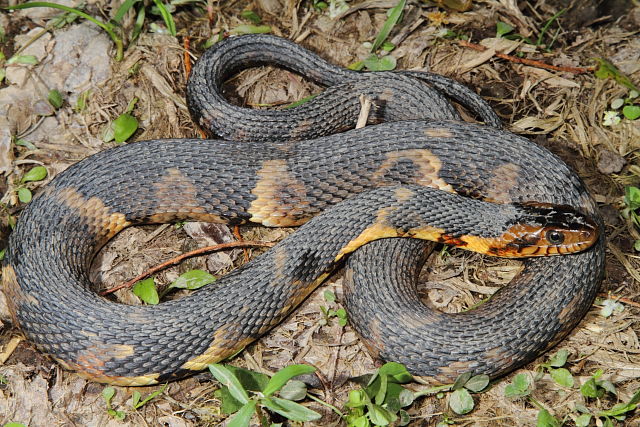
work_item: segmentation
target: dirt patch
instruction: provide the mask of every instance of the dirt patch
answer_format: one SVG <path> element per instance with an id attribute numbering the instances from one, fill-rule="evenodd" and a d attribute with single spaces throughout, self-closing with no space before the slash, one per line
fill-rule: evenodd
<path id="1" fill-rule="evenodd" d="M 621 216 L 623 186 L 639 184 L 640 123 L 624 121 L 614 126 L 603 126 L 603 115 L 614 98 L 626 96 L 627 90 L 610 80 L 598 80 L 592 75 L 543 70 L 467 49 L 457 42 L 461 37 L 477 43 L 495 38 L 496 21 L 511 24 L 514 33 L 536 41 L 545 23 L 562 8 L 569 8 L 542 38 L 545 46 L 532 49 L 521 44 L 510 53 L 558 66 L 591 67 L 591 57 L 605 56 L 636 82 L 640 80 L 640 43 L 634 33 L 640 27 L 640 8 L 627 1 L 539 1 L 534 9 L 529 2 L 477 1 L 470 12 L 456 13 L 409 1 L 401 24 L 391 33 L 399 69 L 425 69 L 448 75 L 474 88 L 487 99 L 514 132 L 526 134 L 570 164 L 586 182 L 605 215 L 609 242 L 606 277 L 601 290 L 633 301 L 640 291 L 640 260 L 633 250 L 634 230 Z M 34 165 L 46 165 L 50 177 L 88 155 L 113 145 L 102 141 L 103 131 L 137 97 L 134 113 L 141 124 L 133 139 L 198 137 L 184 101 L 186 77 L 183 41 L 188 37 L 192 54 L 198 56 L 206 41 L 249 22 L 239 13 L 252 9 L 274 33 L 294 40 L 334 63 L 347 66 L 369 55 L 362 43 L 373 41 L 394 2 L 361 2 L 333 19 L 307 2 L 295 3 L 272 0 L 226 2 L 210 9 L 180 8 L 175 13 L 179 37 L 149 31 L 151 22 L 162 31 L 163 22 L 152 16 L 139 40 L 127 48 L 123 62 L 113 62 L 113 45 L 105 34 L 86 22 L 76 21 L 60 29 L 48 30 L 33 43 L 31 54 L 39 58 L 39 65 L 15 65 L 0 88 L 0 102 L 8 134 L 1 157 L 4 162 L 2 234 L 4 243 L 13 217 L 18 217 L 23 206 L 15 195 L 23 172 Z M 342 328 L 335 322 L 322 326 L 323 290 L 332 289 L 341 300 L 341 282 L 339 277 L 315 293 L 278 328 L 237 356 L 232 363 L 271 374 L 291 362 L 316 365 L 323 381 L 316 380 L 314 393 L 327 402 L 341 408 L 354 385 L 348 379 L 372 371 L 380 364 L 372 359 L 349 326 Z M 104 386 L 88 382 L 64 371 L 23 341 L 0 368 L 0 422 L 18 421 L 31 425 L 123 425 L 108 414 L 101 394 Z M 622 312 L 603 318 L 599 302 L 559 348 L 571 351 L 568 366 L 577 383 L 583 384 L 598 368 L 617 388 L 619 401 L 626 401 L 639 387 L 638 307 L 628 303 Z M 201 225 L 191 232 L 172 226 L 146 226 L 121 232 L 102 252 L 94 265 L 94 278 L 105 287 L 116 285 L 160 262 L 202 243 L 193 243 L 213 233 Z M 518 264 L 454 252 L 449 257 L 434 256 L 426 269 L 431 273 L 422 291 L 437 306 L 452 311 L 464 310 L 505 284 L 518 270 Z M 217 425 L 225 418 L 213 393 L 218 385 L 206 373 L 169 385 L 162 395 L 136 412 L 129 403 L 134 389 L 118 387 L 111 407 L 125 412 L 127 425 Z M 476 410 L 463 417 L 452 416 L 444 399 L 432 397 L 419 400 L 409 410 L 414 425 L 434 425 L 447 415 L 461 425 L 496 426 L 534 425 L 538 411 L 529 401 L 505 398 L 505 388 L 517 373 L 535 374 L 534 368 L 549 355 L 496 382 L 488 392 L 476 395 Z M 236 104 L 249 106 L 280 105 L 321 90 L 293 73 L 268 67 L 241 73 L 230 81 L 227 93 Z M 531 395 L 559 418 L 575 413 L 575 404 L 586 405 L 593 411 L 609 408 L 617 401 L 611 397 L 587 402 L 576 388 L 562 388 L 546 377 L 536 383 Z M 8 58 L 29 40 L 19 36 L 34 37 L 47 22 L 40 16 L 2 13 L 0 21 L 6 33 L 2 51 Z M 196 267 L 222 274 L 260 251 L 251 249 L 216 258 L 200 257 L 161 273 L 158 282 L 166 284 L 183 271 Z M 246 240 L 278 240 L 289 231 L 242 228 L 241 233 Z M 58 111 L 39 110 L 52 87 L 61 91 L 66 102 Z M 11 327 L 5 311 L 0 343 L 4 352 L 19 332 Z M 325 417 L 319 425 L 338 423 L 338 416 L 321 405 L 311 405 Z M 94 15 L 109 14 L 108 3 L 97 1 L 88 12 Z M 125 303 L 139 303 L 128 291 L 117 297 Z M 134 27 L 133 15 L 124 21 L 125 33 Z M 85 108 L 78 108 L 78 101 L 85 92 L 89 94 Z M 145 396 L 158 388 L 151 387 L 138 390 Z M 15 136 L 33 145 L 15 145 Z M 44 182 L 28 185 L 36 193 Z M 632 415 L 626 423 L 638 423 L 638 415 Z M 88 41 L 102 41 L 87 48 Z M 62 53 L 77 52 L 67 59 Z"/>

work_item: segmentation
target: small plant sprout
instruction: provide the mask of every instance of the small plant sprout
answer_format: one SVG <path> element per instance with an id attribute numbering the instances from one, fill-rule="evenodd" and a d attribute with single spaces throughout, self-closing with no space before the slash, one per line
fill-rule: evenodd
<path id="1" fill-rule="evenodd" d="M 361 61 L 354 63 L 349 66 L 350 69 L 359 70 L 365 68 L 371 71 L 387 71 L 395 69 L 396 65 L 396 59 L 393 55 L 389 54 L 395 47 L 392 43 L 386 41 L 394 27 L 401 19 L 406 0 L 400 0 L 394 7 L 389 10 L 387 19 L 383 25 L 374 42 L 365 44 L 371 53 L 368 57 Z"/>
<path id="2" fill-rule="evenodd" d="M 261 373 L 228 365 L 213 364 L 208 367 L 212 374 L 223 386 L 214 394 L 222 401 L 222 413 L 234 414 L 227 425 L 231 427 L 244 427 L 250 425 L 252 417 L 257 414 L 261 425 L 269 425 L 268 414 L 263 409 L 280 415 L 292 421 L 300 422 L 317 420 L 321 417 L 319 413 L 313 411 L 294 401 L 307 397 L 306 385 L 300 381 L 291 381 L 294 377 L 315 372 L 315 368 L 307 365 L 290 365 L 277 372 L 271 377 Z M 276 392 L 281 397 L 275 397 Z M 322 404 L 327 404 L 314 398 Z"/>
<path id="3" fill-rule="evenodd" d="M 44 180 L 47 176 L 47 169 L 43 166 L 35 166 L 23 175 L 17 187 L 17 192 L 18 200 L 23 203 L 29 203 L 32 198 L 32 194 L 31 190 L 27 187 L 27 183 L 40 181 Z"/>
<path id="4" fill-rule="evenodd" d="M 320 309 L 324 317 L 318 322 L 322 326 L 329 324 L 331 318 L 337 318 L 340 326 L 342 327 L 346 326 L 347 322 L 347 314 L 345 308 L 328 308 L 322 305 Z M 328 290 L 324 292 L 323 296 L 326 302 L 330 305 L 337 306 L 335 294 L 331 291 Z"/>

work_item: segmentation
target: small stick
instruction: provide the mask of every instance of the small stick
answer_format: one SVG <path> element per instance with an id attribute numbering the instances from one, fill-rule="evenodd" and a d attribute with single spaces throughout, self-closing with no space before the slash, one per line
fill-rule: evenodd
<path id="1" fill-rule="evenodd" d="M 519 63 L 539 68 L 547 69 L 555 71 L 568 72 L 576 74 L 581 74 L 593 71 L 596 67 L 579 67 L 557 66 L 551 65 L 540 61 L 523 58 L 496 52 L 495 56 L 515 63 Z M 461 46 L 470 48 L 481 52 L 489 49 L 484 46 L 472 43 L 464 40 L 460 40 L 459 43 Z"/>
<path id="2" fill-rule="evenodd" d="M 640 308 L 640 303 L 634 301 L 628 298 L 616 296 L 616 295 L 609 294 L 603 293 L 599 293 L 598 296 L 605 298 L 612 299 L 634 307 Z"/>
<path id="3" fill-rule="evenodd" d="M 369 98 L 364 95 L 360 95 L 359 100 L 361 105 L 361 109 L 355 128 L 358 129 L 365 127 L 367 123 L 371 107 L 372 102 L 370 98 Z"/>
<path id="4" fill-rule="evenodd" d="M 190 37 L 186 35 L 183 40 L 184 54 L 183 52 L 184 57 L 184 61 L 185 75 L 187 78 L 190 75 L 192 67 L 190 53 Z"/>
<path id="5" fill-rule="evenodd" d="M 180 255 L 158 265 L 153 267 L 125 283 L 101 292 L 100 295 L 106 295 L 123 288 L 130 288 L 137 282 L 163 269 L 180 262 L 187 258 L 203 254 L 209 252 L 239 247 L 245 247 L 249 246 L 254 247 L 273 247 L 276 243 L 256 241 L 243 241 L 241 242 L 231 242 L 200 248 Z"/>

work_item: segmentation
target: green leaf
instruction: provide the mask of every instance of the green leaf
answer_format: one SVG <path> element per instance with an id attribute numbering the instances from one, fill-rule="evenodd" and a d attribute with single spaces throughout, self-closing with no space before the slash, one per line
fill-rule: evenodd
<path id="1" fill-rule="evenodd" d="M 378 405 L 372 404 L 368 404 L 369 413 L 369 417 L 371 421 L 374 425 L 381 426 L 386 426 L 393 422 L 397 420 L 397 416 L 384 408 Z"/>
<path id="2" fill-rule="evenodd" d="M 124 113 L 117 118 L 112 122 L 112 127 L 114 134 L 114 138 L 116 142 L 121 143 L 127 140 L 138 128 L 138 120 L 134 117 L 128 113 Z"/>
<path id="3" fill-rule="evenodd" d="M 290 365 L 278 371 L 269 381 L 269 382 L 263 391 L 264 396 L 269 396 L 278 390 L 288 382 L 292 378 L 304 374 L 312 373 L 316 371 L 314 367 L 307 365 L 299 364 L 301 365 Z"/>
<path id="4" fill-rule="evenodd" d="M 245 427 L 249 426 L 252 417 L 256 409 L 256 401 L 252 400 L 243 405 L 234 417 L 227 423 L 227 427 Z"/>
<path id="5" fill-rule="evenodd" d="M 28 188 L 22 187 L 20 188 L 17 190 L 18 198 L 22 203 L 29 203 L 32 199 L 32 193 Z"/>
<path id="6" fill-rule="evenodd" d="M 326 290 L 325 292 L 324 290 L 323 296 L 326 302 L 331 303 L 335 302 L 336 298 L 334 293 L 332 291 Z"/>
<path id="7" fill-rule="evenodd" d="M 34 150 L 38 148 L 35 145 L 29 141 L 22 139 L 18 139 L 15 141 L 15 145 L 17 146 L 21 146 L 25 147 L 30 150 Z"/>
<path id="8" fill-rule="evenodd" d="M 386 41 L 382 44 L 381 49 L 384 51 L 389 52 L 393 50 L 396 46 L 392 43 L 388 41 Z"/>
<path id="9" fill-rule="evenodd" d="M 258 25 L 260 26 L 252 25 L 239 25 L 228 32 L 233 35 L 252 34 L 258 34 L 269 33 L 272 31 L 270 26 L 266 25 Z"/>
<path id="10" fill-rule="evenodd" d="M 640 239 L 639 239 L 634 242 L 634 250 L 636 251 L 640 251 Z"/>
<path id="11" fill-rule="evenodd" d="M 617 395 L 617 391 L 615 387 L 611 382 L 607 380 L 602 380 L 604 381 L 599 382 L 598 386 L 602 388 L 607 392 L 614 395 Z"/>
<path id="12" fill-rule="evenodd" d="M 530 385 L 530 381 L 528 376 L 526 374 L 523 373 L 516 375 L 513 380 L 513 383 L 517 389 L 523 391 L 528 389 Z"/>
<path id="13" fill-rule="evenodd" d="M 377 392 L 375 395 L 374 400 L 375 404 L 380 405 L 382 405 L 385 401 L 385 397 L 387 393 L 387 389 L 389 376 L 385 375 L 381 375 L 377 378 L 379 378 L 379 387 Z"/>
<path id="14" fill-rule="evenodd" d="M 370 427 L 371 424 L 370 424 L 369 420 L 365 414 L 354 419 L 349 418 L 347 422 L 347 427 Z"/>
<path id="15" fill-rule="evenodd" d="M 250 21 L 254 24 L 260 24 L 262 20 L 261 20 L 260 16 L 255 13 L 254 11 L 250 10 L 243 10 L 240 15 L 244 18 L 249 20 Z"/>
<path id="16" fill-rule="evenodd" d="M 373 52 L 377 51 L 378 49 L 387 38 L 391 32 L 394 26 L 397 24 L 401 17 L 405 4 L 405 0 L 401 0 L 391 9 L 390 9 L 388 17 L 383 25 L 374 42 L 372 46 L 370 51 Z"/>
<path id="17" fill-rule="evenodd" d="M 307 388 L 306 384 L 302 381 L 296 380 L 290 380 L 280 389 L 279 396 L 285 399 L 297 401 L 301 400 L 305 398 L 307 393 Z"/>
<path id="18" fill-rule="evenodd" d="M 614 64 L 603 58 L 593 58 L 598 64 L 598 66 L 594 72 L 595 76 L 600 79 L 612 78 L 621 85 L 631 90 L 640 91 L 627 76 L 622 73 L 618 69 Z"/>
<path id="19" fill-rule="evenodd" d="M 457 414 L 461 415 L 469 413 L 474 407 L 474 402 L 472 397 L 470 393 L 464 388 L 460 388 L 452 392 L 449 401 L 449 405 L 452 410 Z"/>
<path id="20" fill-rule="evenodd" d="M 112 19 L 114 22 L 119 23 L 121 22 L 124 16 L 137 2 L 142 1 L 140 0 L 125 0 L 120 6 L 116 12 Z"/>
<path id="21" fill-rule="evenodd" d="M 536 427 L 560 427 L 561 423 L 554 417 L 545 409 L 541 409 L 538 413 Z"/>
<path id="22" fill-rule="evenodd" d="M 629 120 L 635 120 L 639 118 L 640 116 L 640 106 L 636 105 L 627 105 L 623 108 L 622 112 L 625 117 Z"/>
<path id="23" fill-rule="evenodd" d="M 609 416 L 611 417 L 615 417 L 626 414 L 628 412 L 635 410 L 637 404 L 627 403 L 618 403 L 608 410 L 602 411 L 598 413 L 598 417 L 605 417 Z"/>
<path id="24" fill-rule="evenodd" d="M 138 391 L 134 391 L 132 398 L 132 406 L 136 409 L 140 408 L 153 399 L 162 393 L 168 387 L 166 383 L 164 386 L 148 395 L 147 397 L 140 401 L 141 395 Z"/>
<path id="25" fill-rule="evenodd" d="M 227 387 L 232 396 L 246 406 L 249 400 L 247 392 L 240 383 L 238 379 L 232 374 L 232 372 L 223 365 L 219 364 L 210 364 L 208 367 L 214 378 Z"/>
<path id="26" fill-rule="evenodd" d="M 463 388 L 465 384 L 469 381 L 473 374 L 472 372 L 466 372 L 461 374 L 456 378 L 456 379 L 452 387 L 452 390 L 457 390 Z"/>
<path id="27" fill-rule="evenodd" d="M 371 54 L 370 56 L 366 58 L 363 62 L 364 67 L 365 67 L 371 71 L 387 71 L 394 70 L 396 66 L 396 58 L 392 55 L 387 55 L 383 57 L 379 57 L 375 54 Z"/>
<path id="28" fill-rule="evenodd" d="M 22 183 L 40 181 L 47 177 L 47 171 L 45 167 L 41 166 L 36 166 L 23 175 L 21 181 Z"/>
<path id="29" fill-rule="evenodd" d="M 6 248 L 5 248 L 1 250 L 0 251 L 0 261 L 4 260 L 4 259 L 6 252 Z M 6 384 L 6 380 L 2 379 L 5 377 L 0 376 L 0 384 Z"/>
<path id="30" fill-rule="evenodd" d="M 398 424 L 399 426 L 403 426 L 408 425 L 411 420 L 411 419 L 408 413 L 404 410 L 400 410 L 398 413 L 400 420 Z"/>
<path id="31" fill-rule="evenodd" d="M 34 65 L 38 63 L 38 58 L 33 55 L 17 55 L 12 57 L 7 60 L 7 65 L 14 64 L 19 64 Z"/>
<path id="32" fill-rule="evenodd" d="M 262 373 L 230 365 L 224 365 L 239 381 L 246 390 L 258 392 L 262 392 L 266 387 L 270 380 L 270 377 Z"/>
<path id="33" fill-rule="evenodd" d="M 369 403 L 369 399 L 367 395 L 364 390 L 349 390 L 349 398 L 346 406 L 350 408 L 355 408 L 362 407 Z"/>
<path id="34" fill-rule="evenodd" d="M 222 413 L 227 415 L 232 414 L 236 412 L 241 409 L 244 404 L 234 398 L 231 394 L 228 387 L 223 386 L 214 391 L 214 396 L 221 401 L 221 408 Z"/>
<path id="35" fill-rule="evenodd" d="M 557 368 L 561 367 L 565 365 L 567 361 L 569 353 L 567 349 L 561 349 L 555 354 L 551 357 L 548 363 L 551 367 Z"/>
<path id="36" fill-rule="evenodd" d="M 25 427 L 25 425 L 21 423 L 17 422 L 9 422 L 5 424 L 4 423 L 3 427 Z"/>
<path id="37" fill-rule="evenodd" d="M 633 186 L 626 186 L 625 189 L 625 202 L 630 209 L 634 210 L 640 208 L 640 188 Z"/>
<path id="38" fill-rule="evenodd" d="M 175 37 L 177 33 L 176 32 L 176 28 L 175 23 L 171 14 L 167 7 L 159 0 L 153 0 L 158 9 L 166 25 L 170 35 Z"/>
<path id="39" fill-rule="evenodd" d="M 215 281 L 216 277 L 203 270 L 194 269 L 184 273 L 177 278 L 174 282 L 170 284 L 168 288 L 176 288 L 193 290 L 198 289 L 203 286 L 207 285 Z"/>
<path id="40" fill-rule="evenodd" d="M 585 413 L 581 415 L 577 417 L 576 417 L 574 421 L 576 425 L 576 427 L 588 427 L 590 423 L 591 419 L 591 414 Z"/>
<path id="41" fill-rule="evenodd" d="M 110 406 L 111 401 L 115 394 L 115 389 L 112 387 L 105 387 L 102 392 L 103 399 L 104 399 L 108 407 L 109 406 Z"/>
<path id="42" fill-rule="evenodd" d="M 529 377 L 525 374 L 519 374 L 514 377 L 512 382 L 505 387 L 505 397 L 513 398 L 514 397 L 522 397 L 526 396 L 530 394 L 529 385 Z"/>
<path id="43" fill-rule="evenodd" d="M 556 383 L 564 387 L 571 388 L 574 384 L 574 380 L 571 374 L 567 369 L 563 368 L 556 369 L 552 369 L 549 371 L 551 376 Z"/>
<path id="44" fill-rule="evenodd" d="M 132 406 L 135 408 L 137 408 L 137 406 L 140 401 L 141 397 L 141 393 L 137 391 L 134 391 L 132 395 Z"/>
<path id="45" fill-rule="evenodd" d="M 112 409 L 108 409 L 107 412 L 108 414 L 117 420 L 122 420 L 125 418 L 125 414 L 123 411 L 119 411 Z"/>
<path id="46" fill-rule="evenodd" d="M 611 108 L 615 110 L 621 108 L 624 104 L 624 99 L 620 98 L 616 98 L 618 99 L 614 99 L 611 103 Z"/>
<path id="47" fill-rule="evenodd" d="M 496 37 L 500 38 L 512 32 L 515 29 L 511 26 L 501 21 L 498 21 L 496 25 Z"/>
<path id="48" fill-rule="evenodd" d="M 615 312 L 621 313 L 624 309 L 624 306 L 617 301 L 613 299 L 607 299 L 603 301 L 602 306 L 600 313 L 605 318 L 609 317 Z"/>
<path id="49" fill-rule="evenodd" d="M 407 383 L 413 381 L 413 377 L 407 370 L 405 366 L 399 363 L 393 362 L 386 362 L 378 371 L 378 375 L 386 375 L 391 377 L 389 381 L 401 384 Z"/>
<path id="50" fill-rule="evenodd" d="M 636 404 L 640 403 L 640 390 L 637 390 L 632 397 L 629 402 L 631 404 Z M 0 260 L 2 259 L 1 257 Z"/>
<path id="51" fill-rule="evenodd" d="M 63 98 L 61 93 L 56 89 L 53 89 L 49 91 L 48 96 L 48 101 L 54 108 L 58 109 L 62 106 L 63 102 Z"/>
<path id="52" fill-rule="evenodd" d="M 153 277 L 148 279 L 142 280 L 138 282 L 134 285 L 132 290 L 134 294 L 140 298 L 144 302 L 151 305 L 155 305 L 159 303 L 159 296 L 155 284 Z"/>
<path id="53" fill-rule="evenodd" d="M 465 384 L 464 387 L 473 392 L 480 392 L 487 388 L 489 384 L 490 380 L 489 376 L 485 374 L 482 374 L 471 377 Z"/>
<path id="54" fill-rule="evenodd" d="M 271 397 L 267 397 L 262 401 L 265 407 L 274 412 L 278 413 L 292 421 L 298 421 L 303 422 L 316 420 L 321 418 L 321 414 L 309 409 L 302 405 L 292 401 L 272 396 Z"/>
<path id="55" fill-rule="evenodd" d="M 138 39 L 142 31 L 146 14 L 146 7 L 140 7 L 135 21 L 131 35 L 131 40 L 132 42 Z"/>
<path id="56" fill-rule="evenodd" d="M 590 378 L 581 386 L 580 391 L 583 396 L 590 398 L 599 398 L 604 394 L 604 390 L 598 387 L 594 378 Z"/>
<path id="57" fill-rule="evenodd" d="M 401 407 L 406 407 L 412 404 L 414 400 L 414 394 L 409 390 L 403 388 L 398 397 L 399 403 Z"/>

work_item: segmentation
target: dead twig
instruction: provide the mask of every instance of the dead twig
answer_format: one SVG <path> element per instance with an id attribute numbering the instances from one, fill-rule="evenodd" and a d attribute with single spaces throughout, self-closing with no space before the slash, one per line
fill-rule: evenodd
<path id="1" fill-rule="evenodd" d="M 200 255 L 210 252 L 227 249 L 241 247 L 273 247 L 276 243 L 256 241 L 242 241 L 240 242 L 231 242 L 200 248 L 180 255 L 153 267 L 132 279 L 122 284 L 104 291 L 99 294 L 103 296 L 114 292 L 120 289 L 132 287 L 136 282 L 170 266 L 178 263 L 189 257 Z"/>
<path id="2" fill-rule="evenodd" d="M 628 298 L 618 296 L 610 294 L 604 293 L 599 293 L 598 296 L 604 298 L 612 299 L 619 302 L 638 308 L 640 308 L 640 303 L 639 303 Z"/>
<path id="3" fill-rule="evenodd" d="M 511 62 L 523 64 L 531 66 L 555 71 L 568 72 L 575 74 L 581 74 L 591 72 L 596 68 L 592 67 L 579 67 L 557 66 L 552 65 L 536 60 L 521 58 L 514 56 L 497 52 L 493 55 L 500 58 L 505 59 Z M 484 46 L 472 43 L 464 40 L 460 40 L 459 45 L 483 52 L 489 49 Z"/>

